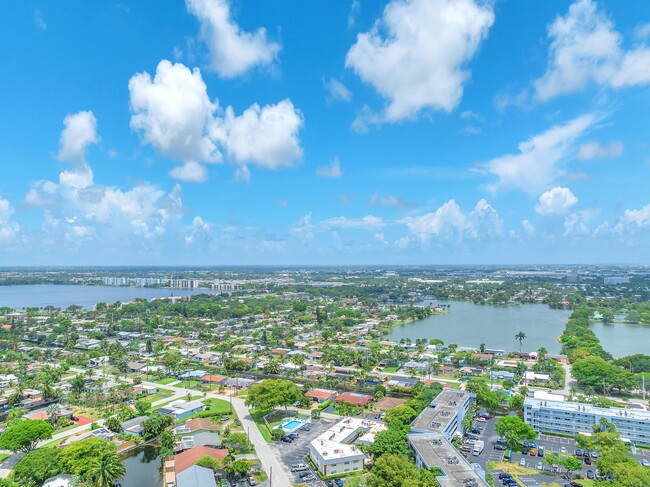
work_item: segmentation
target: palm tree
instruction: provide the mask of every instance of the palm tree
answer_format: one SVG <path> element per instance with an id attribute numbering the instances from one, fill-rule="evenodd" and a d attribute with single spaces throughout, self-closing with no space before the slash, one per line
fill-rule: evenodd
<path id="1" fill-rule="evenodd" d="M 547 349 L 544 347 L 540 347 L 538 350 L 538 362 L 539 362 L 543 361 L 548 353 Z"/>
<path id="2" fill-rule="evenodd" d="M 112 487 L 117 479 L 124 477 L 126 470 L 115 450 L 111 448 L 108 448 L 103 450 L 91 465 L 88 471 L 88 476 L 91 480 L 91 487 Z"/>
<path id="3" fill-rule="evenodd" d="M 519 341 L 520 345 L 520 351 L 521 353 L 523 340 L 524 340 L 528 337 L 526 335 L 523 331 L 519 331 L 515 336 L 515 339 Z"/>

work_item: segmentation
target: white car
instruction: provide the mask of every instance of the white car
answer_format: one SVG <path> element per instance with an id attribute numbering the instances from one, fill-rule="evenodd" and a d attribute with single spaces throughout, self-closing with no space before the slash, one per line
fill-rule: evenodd
<path id="1" fill-rule="evenodd" d="M 519 462 L 519 465 L 523 467 L 527 466 L 526 465 L 526 460 L 525 458 L 521 458 Z"/>
<path id="2" fill-rule="evenodd" d="M 561 447 L 559 451 L 561 451 L 559 452 L 565 454 L 567 453 L 567 449 L 565 447 Z"/>
<path id="3" fill-rule="evenodd" d="M 542 471 L 544 468 L 544 463 L 540 461 L 540 462 L 537 463 L 536 469 Z"/>
<path id="4" fill-rule="evenodd" d="M 485 418 L 481 417 L 480 417 L 476 419 L 476 422 L 479 423 L 485 423 L 488 421 Z"/>
<path id="5" fill-rule="evenodd" d="M 645 467 L 650 467 L 650 463 L 647 459 L 644 458 L 643 460 L 642 458 L 641 465 Z"/>

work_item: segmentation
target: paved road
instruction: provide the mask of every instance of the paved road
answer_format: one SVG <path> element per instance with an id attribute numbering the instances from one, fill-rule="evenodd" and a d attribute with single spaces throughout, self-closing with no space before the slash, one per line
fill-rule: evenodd
<path id="1" fill-rule="evenodd" d="M 264 470 L 270 478 L 269 486 L 274 487 L 290 487 L 292 483 L 282 468 L 281 464 L 273 453 L 269 445 L 264 439 L 249 413 L 249 408 L 245 405 L 245 401 L 240 398 L 211 393 L 207 393 L 204 398 L 213 398 L 220 399 L 232 402 L 232 406 L 241 422 L 244 429 L 249 435 L 249 439 L 253 445 Z M 201 395 L 201 391 L 167 385 L 163 386 L 174 391 L 174 396 L 185 397 L 188 390 Z M 147 382 L 143 384 L 156 386 L 155 383 Z M 169 400 L 171 398 L 166 398 L 165 401 Z"/>

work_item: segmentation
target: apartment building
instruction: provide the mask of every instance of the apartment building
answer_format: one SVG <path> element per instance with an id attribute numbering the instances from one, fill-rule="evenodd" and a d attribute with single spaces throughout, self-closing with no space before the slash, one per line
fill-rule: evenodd
<path id="1" fill-rule="evenodd" d="M 586 404 L 556 400 L 550 400 L 540 397 L 527 397 L 524 402 L 524 420 L 537 431 L 566 434 L 591 433 L 593 426 L 599 424 L 602 417 L 615 425 L 621 437 L 634 443 L 650 444 L 650 411 L 610 407 L 606 408 Z"/>

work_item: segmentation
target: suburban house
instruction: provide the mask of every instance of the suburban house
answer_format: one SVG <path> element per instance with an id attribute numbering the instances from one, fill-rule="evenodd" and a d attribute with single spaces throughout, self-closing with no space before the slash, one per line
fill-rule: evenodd
<path id="1" fill-rule="evenodd" d="M 417 379 L 401 376 L 393 376 L 391 380 L 388 381 L 386 385 L 389 387 L 393 387 L 412 388 L 418 383 Z"/>
<path id="2" fill-rule="evenodd" d="M 223 460 L 228 454 L 228 449 L 217 449 L 204 446 L 196 446 L 176 455 L 175 456 L 175 466 L 177 475 L 192 467 L 198 460 L 205 456 L 208 456 L 217 460 Z"/>
<path id="3" fill-rule="evenodd" d="M 550 376 L 547 374 L 543 374 L 537 373 L 530 371 L 526 371 L 523 375 L 521 380 L 522 384 L 527 385 L 534 383 L 545 383 L 550 381 Z"/>
<path id="4" fill-rule="evenodd" d="M 317 401 L 319 404 L 329 400 L 329 401 L 333 400 L 337 393 L 337 391 L 324 389 L 320 389 L 316 388 L 317 389 L 312 389 L 303 394 L 314 401 Z"/>
<path id="5" fill-rule="evenodd" d="M 130 434 L 142 436 L 144 431 L 142 424 L 149 418 L 146 416 L 140 416 L 121 423 L 122 433 Z"/>
<path id="6" fill-rule="evenodd" d="M 343 402 L 347 402 L 359 407 L 363 408 L 369 405 L 373 400 L 373 396 L 368 395 L 359 393 L 351 392 L 346 392 L 336 396 L 334 400 L 335 403 Z"/>
<path id="7" fill-rule="evenodd" d="M 173 416 L 177 420 L 185 418 L 190 416 L 205 409 L 205 405 L 200 401 L 196 400 L 192 401 L 178 400 L 162 407 L 157 410 L 160 414 Z"/>
<path id="8" fill-rule="evenodd" d="M 217 486 L 214 474 L 212 470 L 204 467 L 194 465 L 176 475 L 176 486 L 179 487 L 218 487 Z"/>
<path id="9" fill-rule="evenodd" d="M 220 385 L 224 384 L 225 386 L 225 382 L 227 379 L 227 377 L 218 375 L 206 375 L 201 378 L 201 379 L 203 383 L 208 384 Z"/>
<path id="10" fill-rule="evenodd" d="M 135 362 L 128 362 L 127 365 L 128 371 L 131 373 L 137 372 L 141 372 L 146 366 L 146 364 L 145 363 Z"/>

